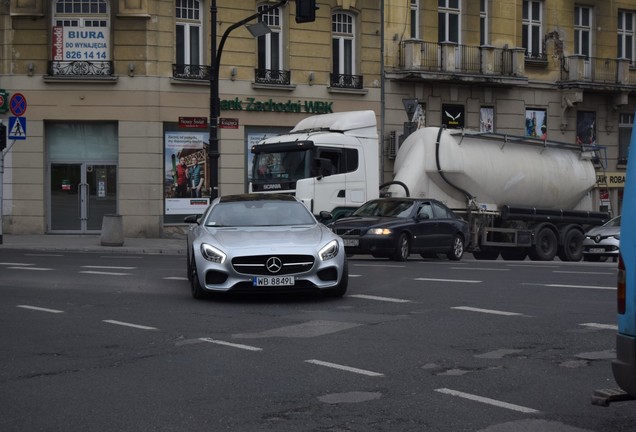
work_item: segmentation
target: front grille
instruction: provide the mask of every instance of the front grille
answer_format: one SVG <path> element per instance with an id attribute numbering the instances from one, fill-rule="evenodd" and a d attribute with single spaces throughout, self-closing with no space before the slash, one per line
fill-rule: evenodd
<path id="1" fill-rule="evenodd" d="M 308 271 L 314 266 L 314 257 L 310 255 L 260 255 L 258 256 L 248 256 L 233 258 L 232 263 L 233 268 L 238 273 L 249 275 L 283 275 L 303 273 Z M 279 258 L 281 266 L 280 271 L 274 272 L 270 271 L 267 267 L 267 263 L 270 258 Z"/>
<path id="2" fill-rule="evenodd" d="M 336 228 L 335 231 L 336 234 L 342 236 L 342 235 L 355 236 L 360 236 L 362 233 L 360 229 L 356 228 Z"/>

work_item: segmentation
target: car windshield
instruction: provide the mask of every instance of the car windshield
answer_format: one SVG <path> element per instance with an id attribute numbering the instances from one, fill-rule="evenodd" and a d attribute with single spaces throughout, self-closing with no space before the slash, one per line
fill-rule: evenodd
<path id="1" fill-rule="evenodd" d="M 317 223 L 312 215 L 302 203 L 294 201 L 240 201 L 238 202 L 220 202 L 212 208 L 205 222 L 205 226 L 226 227 L 267 226 L 308 225 Z"/>
<path id="2" fill-rule="evenodd" d="M 405 218 L 409 216 L 415 203 L 409 200 L 378 200 L 374 201 L 371 201 L 365 204 L 353 212 L 352 216 L 371 216 L 394 217 L 398 217 Z"/>
<path id="3" fill-rule="evenodd" d="M 604 226 L 609 227 L 620 227 L 620 221 L 621 217 L 619 216 L 607 221 Z"/>

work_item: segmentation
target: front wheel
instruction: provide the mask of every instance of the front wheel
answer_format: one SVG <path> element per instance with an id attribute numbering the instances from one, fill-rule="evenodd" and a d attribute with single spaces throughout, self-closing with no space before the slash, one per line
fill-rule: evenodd
<path id="1" fill-rule="evenodd" d="M 446 254 L 449 260 L 457 261 L 461 259 L 463 255 L 464 251 L 464 244 L 463 239 L 458 235 L 454 235 L 453 242 L 451 250 Z"/>
<path id="2" fill-rule="evenodd" d="M 324 295 L 328 297 L 340 297 L 344 296 L 347 290 L 348 286 L 348 263 L 345 259 L 341 279 L 339 284 L 334 288 L 329 289 L 324 291 Z"/>
<path id="3" fill-rule="evenodd" d="M 196 265 L 195 259 L 193 254 L 192 258 L 189 262 L 189 271 L 188 273 L 190 281 L 192 297 L 196 299 L 201 299 L 205 298 L 205 292 L 201 286 Z"/>
<path id="4" fill-rule="evenodd" d="M 396 247 L 392 259 L 396 261 L 406 261 L 410 254 L 410 240 L 408 234 L 404 233 L 401 233 L 396 244 Z"/>

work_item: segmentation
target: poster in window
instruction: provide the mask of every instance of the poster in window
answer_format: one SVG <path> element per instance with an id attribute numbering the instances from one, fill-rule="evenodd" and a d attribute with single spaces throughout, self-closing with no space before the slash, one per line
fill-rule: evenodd
<path id="1" fill-rule="evenodd" d="M 577 144 L 587 146 L 596 145 L 596 113 L 594 112 L 579 111 L 577 114 L 576 141 Z"/>
<path id="2" fill-rule="evenodd" d="M 442 124 L 451 129 L 459 129 L 464 128 L 465 109 L 463 105 L 452 105 L 446 104 L 442 106 Z"/>
<path id="3" fill-rule="evenodd" d="M 480 112 L 480 132 L 485 133 L 490 133 L 494 132 L 494 107 L 481 107 Z"/>
<path id="4" fill-rule="evenodd" d="M 178 215 L 201 214 L 209 203 L 210 196 L 209 191 L 210 185 L 206 178 L 207 162 L 207 155 L 206 148 L 209 138 L 209 132 L 194 132 L 183 130 L 185 131 L 164 131 L 164 181 L 165 215 Z"/>
<path id="5" fill-rule="evenodd" d="M 547 117 L 545 109 L 526 109 L 525 124 L 525 136 L 530 137 L 543 139 L 543 140 L 547 139 Z"/>

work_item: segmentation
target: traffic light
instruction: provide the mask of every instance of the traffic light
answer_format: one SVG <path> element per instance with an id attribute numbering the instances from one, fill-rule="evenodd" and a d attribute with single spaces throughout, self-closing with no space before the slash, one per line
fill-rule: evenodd
<path id="1" fill-rule="evenodd" d="M 302 23 L 311 22 L 315 21 L 315 12 L 318 8 L 316 5 L 316 0 L 296 0 L 296 15 L 295 19 L 297 23 Z"/>
<path id="2" fill-rule="evenodd" d="M 6 148 L 7 142 L 7 127 L 3 124 L 0 123 L 0 151 L 4 150 Z"/>

